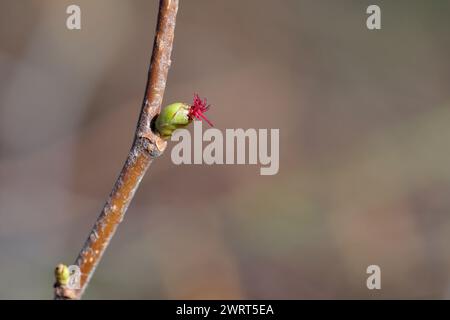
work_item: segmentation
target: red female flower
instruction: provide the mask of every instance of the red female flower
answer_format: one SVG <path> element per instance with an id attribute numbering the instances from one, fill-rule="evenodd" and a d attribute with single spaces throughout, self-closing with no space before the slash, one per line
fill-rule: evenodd
<path id="1" fill-rule="evenodd" d="M 192 121 L 195 117 L 196 118 L 200 120 L 205 120 L 210 126 L 214 125 L 208 120 L 204 114 L 210 107 L 210 105 L 207 105 L 207 101 L 206 99 L 202 100 L 201 99 L 198 95 L 199 94 L 194 94 L 194 99 L 192 104 L 190 107 L 188 116 Z"/>

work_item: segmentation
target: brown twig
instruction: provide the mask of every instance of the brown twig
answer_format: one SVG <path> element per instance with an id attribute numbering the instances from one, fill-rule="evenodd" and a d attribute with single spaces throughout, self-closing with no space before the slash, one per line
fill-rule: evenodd
<path id="1" fill-rule="evenodd" d="M 179 0 L 160 0 L 157 25 L 145 94 L 134 140 L 131 150 L 109 197 L 78 257 L 75 263 L 81 270 L 80 289 L 76 290 L 70 289 L 59 283 L 55 283 L 55 299 L 80 299 L 118 226 L 123 219 L 126 211 L 146 171 L 154 159 L 163 153 L 167 142 L 152 131 L 152 121 L 159 114 L 166 84 L 167 76 L 171 61 L 170 59 L 172 48 L 176 18 Z"/>

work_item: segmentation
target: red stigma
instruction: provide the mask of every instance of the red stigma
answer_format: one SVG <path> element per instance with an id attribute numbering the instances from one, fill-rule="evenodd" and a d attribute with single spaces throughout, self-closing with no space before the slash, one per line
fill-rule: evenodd
<path id="1" fill-rule="evenodd" d="M 210 105 L 207 105 L 207 101 L 206 99 L 202 100 L 201 99 L 198 95 L 199 94 L 194 94 L 194 99 L 189 111 L 189 117 L 192 119 L 196 118 L 200 120 L 205 120 L 210 126 L 214 125 L 208 120 L 204 114 L 210 107 Z"/>

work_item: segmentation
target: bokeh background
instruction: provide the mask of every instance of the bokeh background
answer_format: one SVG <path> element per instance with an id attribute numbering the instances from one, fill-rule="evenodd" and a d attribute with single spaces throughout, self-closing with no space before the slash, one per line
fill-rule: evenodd
<path id="1" fill-rule="evenodd" d="M 202 94 L 213 106 L 208 115 L 217 128 L 280 128 L 280 170 L 276 176 L 259 176 L 259 165 L 173 165 L 170 159 L 170 149 L 151 166 L 126 216 L 94 276 L 84 298 L 133 299 L 219 298 L 294 299 L 317 298 L 450 298 L 450 37 L 450 1 L 273 0 L 181 0 L 172 61 L 164 102 L 190 101 L 194 92 Z M 0 0 L 0 299 L 52 298 L 53 268 L 58 262 L 72 263 L 84 242 L 129 151 L 142 99 L 153 40 L 158 4 L 156 0 L 76 0 Z M 382 6 L 382 31 L 369 31 L 366 27 L 366 7 L 372 3 Z M 66 30 L 66 7 L 78 3 L 82 12 L 82 30 Z M 373 263 L 381 267 L 382 290 L 366 289 L 366 268 Z"/>

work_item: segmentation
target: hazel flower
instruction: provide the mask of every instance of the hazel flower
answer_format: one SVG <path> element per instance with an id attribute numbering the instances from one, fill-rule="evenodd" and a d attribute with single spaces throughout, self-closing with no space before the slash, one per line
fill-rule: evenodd
<path id="1" fill-rule="evenodd" d="M 204 114 L 210 107 L 207 103 L 206 99 L 203 100 L 195 93 L 192 105 L 179 102 L 174 103 L 167 106 L 163 109 L 157 118 L 155 124 L 155 128 L 163 139 L 169 139 L 174 131 L 177 129 L 185 127 L 195 119 L 204 120 L 211 126 L 214 126 Z"/>
<path id="2" fill-rule="evenodd" d="M 205 99 L 202 101 L 198 94 L 194 94 L 194 98 L 193 103 L 190 107 L 189 114 L 189 116 L 192 120 L 194 117 L 200 120 L 205 120 L 210 126 L 214 125 L 209 121 L 203 113 L 210 109 L 210 105 L 207 105 L 207 100 Z"/>

